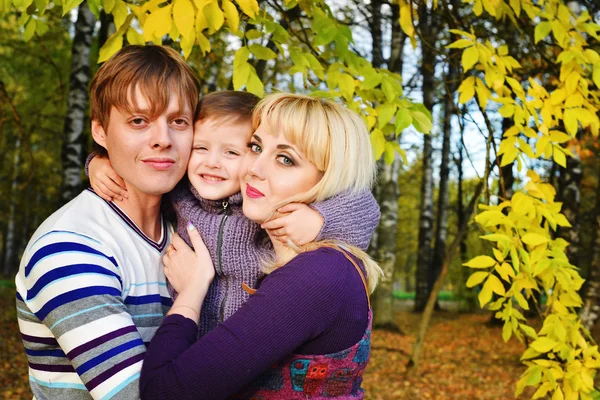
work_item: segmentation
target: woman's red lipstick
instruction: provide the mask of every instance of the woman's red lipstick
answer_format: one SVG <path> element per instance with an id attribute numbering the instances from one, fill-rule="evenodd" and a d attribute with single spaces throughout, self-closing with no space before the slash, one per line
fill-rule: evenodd
<path id="1" fill-rule="evenodd" d="M 258 190 L 252 187 L 251 185 L 247 184 L 246 189 L 246 194 L 248 197 L 256 199 L 257 198 L 264 197 L 264 194 Z"/>

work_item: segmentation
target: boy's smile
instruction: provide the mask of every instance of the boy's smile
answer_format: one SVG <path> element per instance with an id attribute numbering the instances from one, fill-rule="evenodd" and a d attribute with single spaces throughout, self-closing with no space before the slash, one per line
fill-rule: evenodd
<path id="1" fill-rule="evenodd" d="M 188 166 L 188 177 L 191 183 L 201 197 L 210 200 L 220 200 L 228 197 L 240 191 L 239 173 L 243 157 L 248 150 L 247 142 L 252 133 L 251 121 L 245 121 L 209 118 L 196 122 L 194 129 L 194 138 L 190 160 Z"/>

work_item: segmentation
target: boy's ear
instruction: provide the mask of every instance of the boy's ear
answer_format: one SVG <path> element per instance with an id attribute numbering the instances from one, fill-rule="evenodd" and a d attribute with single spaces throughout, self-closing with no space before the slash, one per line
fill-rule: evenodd
<path id="1" fill-rule="evenodd" d="M 99 145 L 106 149 L 106 133 L 100 122 L 96 120 L 92 120 L 91 124 L 91 128 L 92 136 L 95 142 Z"/>

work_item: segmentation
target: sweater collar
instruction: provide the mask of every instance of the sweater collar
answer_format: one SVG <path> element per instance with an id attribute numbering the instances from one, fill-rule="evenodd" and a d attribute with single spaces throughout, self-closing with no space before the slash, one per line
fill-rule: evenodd
<path id="1" fill-rule="evenodd" d="M 225 205 L 231 210 L 232 214 L 237 215 L 243 214 L 242 207 L 242 200 L 243 200 L 241 192 L 238 192 L 227 198 L 219 200 L 209 200 L 202 197 L 200 195 L 190 182 L 189 187 L 191 192 L 198 201 L 203 209 L 209 212 L 218 213 L 223 212 Z"/>

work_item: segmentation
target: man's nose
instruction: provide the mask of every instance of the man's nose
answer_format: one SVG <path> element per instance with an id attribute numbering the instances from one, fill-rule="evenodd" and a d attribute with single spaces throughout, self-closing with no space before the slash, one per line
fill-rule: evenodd
<path id="1" fill-rule="evenodd" d="M 153 122 L 152 131 L 152 135 L 151 139 L 153 148 L 168 148 L 172 146 L 172 141 L 169 127 L 167 121 L 160 118 Z"/>

